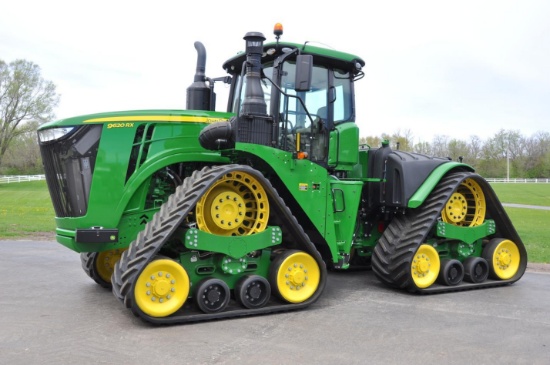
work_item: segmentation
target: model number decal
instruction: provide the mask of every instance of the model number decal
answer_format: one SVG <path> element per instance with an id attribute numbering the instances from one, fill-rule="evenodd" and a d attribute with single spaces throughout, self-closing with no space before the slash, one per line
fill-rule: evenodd
<path id="1" fill-rule="evenodd" d="M 108 129 L 115 128 L 132 128 L 134 127 L 134 123 L 111 123 L 107 124 L 107 126 Z"/>

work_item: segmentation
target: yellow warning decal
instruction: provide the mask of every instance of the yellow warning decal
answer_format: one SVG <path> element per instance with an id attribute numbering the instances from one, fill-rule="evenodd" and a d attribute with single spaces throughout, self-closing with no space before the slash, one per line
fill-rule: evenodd
<path id="1" fill-rule="evenodd" d="M 222 121 L 226 121 L 228 118 L 210 117 L 187 116 L 165 115 L 154 115 L 150 116 L 126 116 L 106 117 L 89 119 L 84 121 L 84 123 L 106 123 L 121 122 L 142 121 L 147 122 L 147 121 L 170 122 L 189 122 L 210 123 Z"/>
<path id="2" fill-rule="evenodd" d="M 302 191 L 306 191 L 308 190 L 308 186 L 310 186 L 306 183 L 299 183 L 299 190 Z"/>

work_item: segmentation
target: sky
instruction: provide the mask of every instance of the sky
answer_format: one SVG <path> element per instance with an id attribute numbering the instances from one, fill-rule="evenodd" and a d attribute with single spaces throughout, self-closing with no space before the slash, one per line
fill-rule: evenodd
<path id="1" fill-rule="evenodd" d="M 275 40 L 272 31 L 275 23 L 280 22 L 284 28 L 283 40 L 299 43 L 306 41 L 357 55 L 365 60 L 365 77 L 356 83 L 356 118 L 361 137 L 410 132 L 415 142 L 430 141 L 437 135 L 466 140 L 474 135 L 486 140 L 502 129 L 518 131 L 528 137 L 540 131 L 550 131 L 550 1 L 542 0 L 383 1 L 337 2 L 301 1 L 178 1 L 104 0 L 88 1 L 0 0 L 0 59 L 8 63 L 17 59 L 25 59 L 39 65 L 44 78 L 54 83 L 61 98 L 55 112 L 58 119 L 97 112 L 140 109 L 185 109 L 186 89 L 193 81 L 196 64 L 195 40 L 203 43 L 207 53 L 206 75 L 213 78 L 226 75 L 221 64 L 244 48 L 243 36 L 250 31 L 262 32 L 269 42 Z M 217 82 L 218 110 L 226 109 L 227 86 Z"/>

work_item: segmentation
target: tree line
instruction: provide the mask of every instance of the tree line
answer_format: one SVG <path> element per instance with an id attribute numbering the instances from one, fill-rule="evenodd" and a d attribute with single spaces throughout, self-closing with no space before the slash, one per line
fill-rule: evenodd
<path id="1" fill-rule="evenodd" d="M 383 140 L 388 140 L 392 148 L 404 151 L 420 153 L 431 156 L 444 157 L 457 161 L 462 161 L 474 167 L 479 174 L 486 177 L 495 178 L 550 178 L 550 132 L 544 131 L 539 131 L 530 136 L 522 135 L 519 130 L 508 130 L 500 129 L 493 137 L 483 140 L 479 137 L 474 135 L 467 140 L 458 139 L 443 135 L 435 135 L 431 142 L 422 141 L 415 144 L 411 130 L 399 131 L 389 135 L 361 137 L 360 143 L 374 147 L 379 146 Z"/>
<path id="2" fill-rule="evenodd" d="M 415 144 L 412 132 L 408 130 L 375 136 L 360 137 L 360 143 L 376 148 L 381 145 L 382 140 L 389 140 L 392 148 L 404 151 L 421 153 L 426 155 L 443 157 L 464 162 L 474 167 L 481 176 L 496 178 L 550 178 L 550 132 L 540 131 L 531 136 L 525 136 L 516 130 L 505 130 L 501 129 L 491 138 L 484 140 L 475 135 L 466 140 L 462 140 L 443 135 L 436 135 L 431 142 L 421 141 Z M 53 111 L 60 101 L 54 83 L 43 78 L 39 66 L 27 60 L 17 60 L 8 64 L 0 59 L 0 175 L 40 174 L 44 173 L 39 150 L 36 131 L 40 125 L 55 118 Z"/>

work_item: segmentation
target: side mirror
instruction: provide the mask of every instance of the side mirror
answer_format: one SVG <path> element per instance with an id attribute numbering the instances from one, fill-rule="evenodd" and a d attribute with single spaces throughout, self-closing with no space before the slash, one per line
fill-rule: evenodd
<path id="1" fill-rule="evenodd" d="M 310 91 L 311 87 L 312 72 L 313 66 L 313 55 L 298 55 L 296 61 L 295 89 L 296 92 L 303 91 Z"/>

